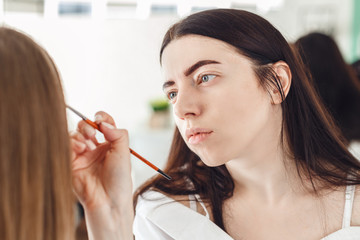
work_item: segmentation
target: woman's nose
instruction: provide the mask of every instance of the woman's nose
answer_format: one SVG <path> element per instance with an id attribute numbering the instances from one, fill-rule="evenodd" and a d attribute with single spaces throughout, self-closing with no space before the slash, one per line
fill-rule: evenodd
<path id="1" fill-rule="evenodd" d="M 198 116 L 201 112 L 201 105 L 199 97 L 195 92 L 189 89 L 188 90 L 180 92 L 179 90 L 176 101 L 173 107 L 175 116 L 183 120 L 194 117 Z"/>

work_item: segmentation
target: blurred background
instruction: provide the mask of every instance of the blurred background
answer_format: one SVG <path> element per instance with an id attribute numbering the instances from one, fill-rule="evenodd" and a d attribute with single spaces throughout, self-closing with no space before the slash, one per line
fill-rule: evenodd
<path id="1" fill-rule="evenodd" d="M 247 10 L 258 14 L 269 20 L 291 43 L 304 34 L 314 31 L 322 32 L 334 36 L 348 64 L 360 58 L 360 0 L 354 0 L 200 0 L 196 1 L 180 0 L 0 0 L 0 20 L 2 24 L 15 28 L 28 34 L 49 52 L 59 69 L 67 103 L 87 116 L 91 119 L 98 110 L 105 110 L 114 117 L 118 127 L 129 129 L 131 147 L 150 161 L 162 168 L 165 162 L 170 145 L 174 126 L 172 121 L 169 107 L 164 98 L 161 87 L 163 82 L 159 60 L 159 51 L 163 35 L 169 26 L 188 14 L 211 8 L 233 8 Z M 134 186 L 138 186 L 155 172 L 138 160 L 133 159 Z M 68 112 L 70 130 L 75 129 L 79 118 L 70 112 Z"/>

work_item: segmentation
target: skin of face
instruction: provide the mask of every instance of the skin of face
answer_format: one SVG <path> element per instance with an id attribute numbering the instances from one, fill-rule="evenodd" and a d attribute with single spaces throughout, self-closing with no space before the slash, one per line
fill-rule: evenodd
<path id="1" fill-rule="evenodd" d="M 279 136 L 281 127 L 281 106 L 273 103 L 269 94 L 260 84 L 253 70 L 253 63 L 246 57 L 242 55 L 232 46 L 219 40 L 197 35 L 188 35 L 171 41 L 164 51 L 162 57 L 162 66 L 165 79 L 164 92 L 170 99 L 172 105 L 175 122 L 188 147 L 199 156 L 204 163 L 209 166 L 218 166 L 236 159 L 245 159 L 254 157 L 260 148 L 270 145 L 274 148 L 273 138 Z"/>

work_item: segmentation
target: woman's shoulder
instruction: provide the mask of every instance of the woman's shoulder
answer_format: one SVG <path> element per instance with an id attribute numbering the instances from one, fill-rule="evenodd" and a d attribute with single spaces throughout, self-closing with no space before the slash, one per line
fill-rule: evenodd
<path id="1" fill-rule="evenodd" d="M 168 195 L 164 193 L 156 191 L 148 191 L 139 196 L 136 211 L 134 223 L 134 232 L 136 239 L 231 239 L 228 235 L 219 228 L 207 217 L 190 207 L 189 206 L 190 202 L 195 200 L 189 200 L 189 195 Z"/>
<path id="2" fill-rule="evenodd" d="M 189 207 L 189 205 L 188 196 L 179 196 L 169 195 L 165 193 L 155 190 L 149 190 L 139 195 L 137 200 L 136 211 L 137 214 L 143 214 L 147 215 L 152 212 L 157 210 L 160 208 L 164 208 L 171 209 L 178 208 L 184 206 Z"/>
<path id="3" fill-rule="evenodd" d="M 355 188 L 354 196 L 353 201 L 352 208 L 352 212 L 351 225 L 354 226 L 360 226 L 360 187 L 358 184 Z"/>
<path id="4" fill-rule="evenodd" d="M 156 190 L 149 190 L 138 196 L 136 208 L 136 212 L 142 214 L 147 214 L 160 208 L 164 208 L 173 210 L 180 209 L 184 210 L 183 208 L 185 207 L 189 209 L 193 210 L 200 214 L 205 216 L 207 212 L 211 213 L 210 206 L 208 203 L 201 204 L 200 202 L 203 202 L 199 195 L 193 194 L 195 195 L 175 195 L 169 194 Z"/>
<path id="5" fill-rule="evenodd" d="M 175 228 L 173 221 L 174 217 L 174 213 L 178 207 L 176 201 L 168 196 L 160 192 L 156 191 L 148 190 L 138 196 L 136 207 L 136 212 L 133 227 L 133 232 L 137 240 L 138 239 L 159 239 L 163 240 L 173 239 L 173 232 Z"/>

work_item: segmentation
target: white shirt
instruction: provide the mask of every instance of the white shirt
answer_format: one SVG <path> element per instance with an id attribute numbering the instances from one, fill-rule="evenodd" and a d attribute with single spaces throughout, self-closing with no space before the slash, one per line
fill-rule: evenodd
<path id="1" fill-rule="evenodd" d="M 349 146 L 349 150 L 353 155 L 356 158 L 360 161 L 360 141 L 351 141 Z"/>
<path id="2" fill-rule="evenodd" d="M 139 197 L 136 209 L 133 232 L 136 240 L 170 240 L 174 239 L 179 240 L 232 240 L 234 239 L 225 232 L 210 220 L 208 214 L 205 216 L 196 212 L 196 204 L 189 204 L 193 209 L 189 208 L 173 199 L 168 197 L 161 193 L 154 191 L 150 191 Z M 360 240 L 360 226 L 350 226 L 351 217 L 355 188 L 353 185 L 346 188 L 343 222 L 343 228 L 321 239 L 322 240 Z"/>

